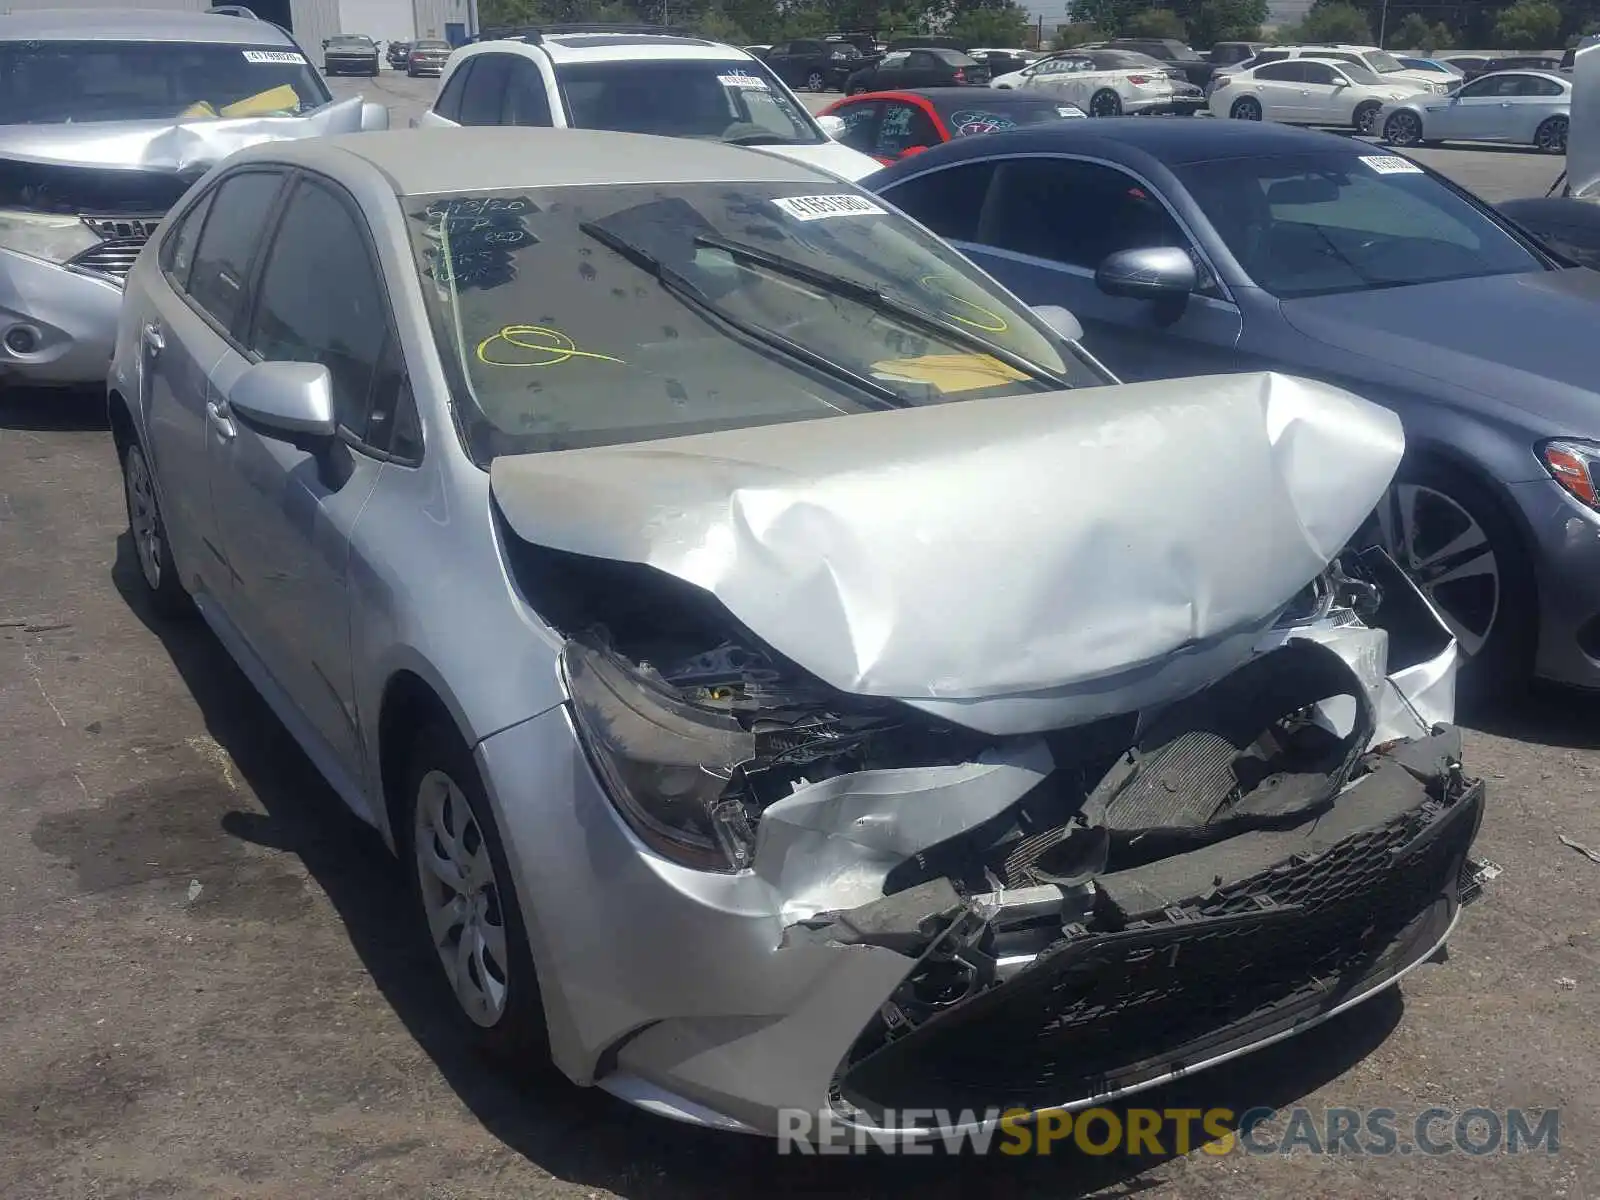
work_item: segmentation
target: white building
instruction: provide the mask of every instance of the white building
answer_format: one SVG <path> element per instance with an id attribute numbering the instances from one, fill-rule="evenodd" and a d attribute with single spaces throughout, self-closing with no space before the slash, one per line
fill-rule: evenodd
<path id="1" fill-rule="evenodd" d="M 339 33 L 363 34 L 381 42 L 437 38 L 460 44 L 475 36 L 477 29 L 477 0 L 122 0 L 0 0 L 0 12 L 52 9 L 138 8 L 156 10 L 203 11 L 216 2 L 243 3 L 263 18 L 287 28 L 316 62 L 323 40 Z"/>

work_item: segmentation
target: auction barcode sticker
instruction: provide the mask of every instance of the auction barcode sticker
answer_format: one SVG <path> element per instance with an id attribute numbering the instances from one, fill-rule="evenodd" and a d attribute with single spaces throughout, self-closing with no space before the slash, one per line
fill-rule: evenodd
<path id="1" fill-rule="evenodd" d="M 306 64 L 306 58 L 301 53 L 285 51 L 243 50 L 243 56 L 247 62 L 260 63 L 302 65 Z"/>
<path id="2" fill-rule="evenodd" d="M 725 75 L 718 75 L 718 81 L 726 87 L 762 90 L 770 90 L 768 83 L 763 79 L 757 76 L 740 73 Z"/>
<path id="3" fill-rule="evenodd" d="M 1406 158 L 1396 155 L 1382 155 L 1378 156 L 1363 156 L 1360 160 L 1377 173 L 1384 174 L 1409 173 L 1423 173 L 1421 168 Z"/>
<path id="4" fill-rule="evenodd" d="M 775 198 L 771 201 L 783 211 L 797 220 L 806 221 L 835 217 L 869 215 L 886 215 L 885 209 L 859 196 L 847 195 L 816 195 Z"/>

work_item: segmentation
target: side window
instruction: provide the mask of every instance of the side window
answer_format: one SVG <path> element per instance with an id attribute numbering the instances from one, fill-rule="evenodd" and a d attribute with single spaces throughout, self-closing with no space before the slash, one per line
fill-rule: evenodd
<path id="1" fill-rule="evenodd" d="M 458 122 L 465 126 L 490 126 L 499 124 L 508 80 L 511 55 L 492 53 L 477 56 L 471 75 L 466 83 L 461 102 Z"/>
<path id="2" fill-rule="evenodd" d="M 963 164 L 923 174 L 885 191 L 882 197 L 945 239 L 974 241 L 995 165 L 987 161 Z"/>
<path id="3" fill-rule="evenodd" d="M 1272 63 L 1255 71 L 1254 76 L 1257 80 L 1277 82 L 1301 82 L 1304 78 L 1302 64 L 1292 61 L 1284 61 Z"/>
<path id="4" fill-rule="evenodd" d="M 302 180 L 290 198 L 261 279 L 248 347 L 266 360 L 316 362 L 328 367 L 332 381 L 335 410 L 339 423 L 360 439 L 368 436 L 367 414 L 389 327 L 386 299 L 368 250 L 368 238 L 351 209 L 323 185 Z"/>
<path id="5" fill-rule="evenodd" d="M 1254 65 L 1259 66 L 1265 64 L 1286 61 L 1289 57 L 1288 51 L 1261 51 L 1254 56 L 1253 61 Z"/>
<path id="6" fill-rule="evenodd" d="M 1306 83 L 1331 86 L 1343 79 L 1343 75 L 1337 75 L 1332 67 L 1323 63 L 1313 63 L 1309 62 L 1301 64 L 1303 75 L 1302 81 Z"/>
<path id="7" fill-rule="evenodd" d="M 253 171 L 229 176 L 216 189 L 213 210 L 202 231 L 190 271 L 188 291 L 192 299 L 215 318 L 225 328 L 232 330 L 242 312 L 251 262 L 274 209 L 284 179 L 279 172 Z"/>
<path id="8" fill-rule="evenodd" d="M 874 125 L 882 106 L 881 102 L 859 102 L 842 106 L 835 113 L 845 124 L 845 130 L 838 139 L 843 144 L 862 153 L 870 153 L 873 145 Z"/>
<path id="9" fill-rule="evenodd" d="M 938 61 L 933 54 L 925 51 L 914 51 L 909 54 L 906 65 L 908 69 L 916 70 L 933 69 L 938 65 Z"/>
<path id="10" fill-rule="evenodd" d="M 1555 97 L 1563 95 L 1565 90 L 1561 84 L 1554 80 L 1537 77 L 1528 77 L 1533 85 L 1532 90 L 1524 93 L 1531 95 L 1543 97 Z"/>
<path id="11" fill-rule="evenodd" d="M 878 64 L 880 68 L 896 69 L 906 66 L 910 57 L 909 52 L 903 52 L 888 53 Z"/>
<path id="12" fill-rule="evenodd" d="M 208 192 L 188 210 L 166 238 L 162 247 L 162 267 L 175 287 L 186 290 L 196 247 L 208 212 L 215 194 L 214 190 Z"/>
<path id="13" fill-rule="evenodd" d="M 902 102 L 891 102 L 886 104 L 877 134 L 874 152 L 878 157 L 897 158 L 913 146 L 931 147 L 940 143 L 941 139 L 926 112 L 918 106 Z"/>
<path id="14" fill-rule="evenodd" d="M 528 59 L 513 57 L 510 62 L 505 94 L 505 104 L 500 124 L 511 125 L 548 127 L 552 125 L 552 118 L 544 79 L 537 66 Z"/>
<path id="15" fill-rule="evenodd" d="M 976 242 L 1092 271 L 1109 255 L 1122 250 L 1166 246 L 1190 249 L 1189 242 L 1163 205 L 1130 176 L 1118 170 L 1097 164 L 1063 159 L 1012 159 L 999 166 L 983 207 Z"/>
<path id="16" fill-rule="evenodd" d="M 446 82 L 434 105 L 434 112 L 438 115 L 450 120 L 459 122 L 460 105 L 466 82 L 478 60 L 470 58 L 462 62 Z"/>

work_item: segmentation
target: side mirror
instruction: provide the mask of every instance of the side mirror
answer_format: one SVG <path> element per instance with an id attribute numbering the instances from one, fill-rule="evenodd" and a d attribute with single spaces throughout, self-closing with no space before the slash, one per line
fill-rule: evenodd
<path id="1" fill-rule="evenodd" d="M 326 39 L 326 38 L 322 40 L 322 46 L 325 50 L 330 44 L 332 39 Z"/>
<path id="2" fill-rule="evenodd" d="M 1336 78 L 1332 85 L 1336 90 L 1345 88 L 1351 85 L 1348 80 L 1341 78 Z"/>
<path id="3" fill-rule="evenodd" d="M 335 436 L 336 428 L 330 374 L 323 364 L 289 361 L 267 361 L 250 366 L 234 384 L 228 397 L 228 405 L 233 415 L 265 436 L 288 443 L 310 453 L 316 453 Z"/>
<path id="4" fill-rule="evenodd" d="M 1193 261 L 1187 251 L 1174 247 L 1152 247 L 1120 251 L 1108 256 L 1096 270 L 1095 281 L 1100 290 L 1110 295 L 1141 299 L 1158 299 L 1186 295 L 1197 286 L 1198 275 Z"/>
<path id="5" fill-rule="evenodd" d="M 387 106 L 375 103 L 365 102 L 361 106 L 360 127 L 362 131 L 372 132 L 389 130 L 390 125 L 390 115 Z"/>
<path id="6" fill-rule="evenodd" d="M 819 115 L 816 119 L 818 125 L 824 134 L 831 139 L 838 140 L 847 132 L 847 126 L 843 118 L 836 115 L 828 114 Z"/>
<path id="7" fill-rule="evenodd" d="M 1063 340 L 1071 342 L 1080 342 L 1084 336 L 1081 324 L 1075 316 L 1066 308 L 1056 305 L 1036 305 L 1031 307 L 1032 312 Z"/>

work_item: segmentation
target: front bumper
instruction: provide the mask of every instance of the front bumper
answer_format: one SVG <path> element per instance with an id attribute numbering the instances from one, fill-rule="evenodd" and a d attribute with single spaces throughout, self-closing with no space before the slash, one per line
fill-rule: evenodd
<path id="1" fill-rule="evenodd" d="M 375 56 L 360 58 L 333 58 L 324 60 L 324 74 L 341 74 L 345 73 L 366 74 L 377 74 L 379 69 L 379 59 Z"/>
<path id="2" fill-rule="evenodd" d="M 1536 565 L 1539 606 L 1539 636 L 1534 667 L 1536 675 L 1551 682 L 1600 691 L 1600 514 L 1584 508 L 1551 479 L 1509 485 L 1507 489 L 1532 540 L 1530 548 Z"/>
<path id="3" fill-rule="evenodd" d="M 103 384 L 114 347 L 122 290 L 110 280 L 0 248 L 0 381 L 33 385 L 70 386 Z M 17 353 L 5 343 L 6 332 L 19 326 L 31 330 L 38 345 L 28 353 Z"/>
<path id="4" fill-rule="evenodd" d="M 442 73 L 446 59 L 430 60 L 411 61 L 407 66 L 408 73 L 438 75 Z"/>

